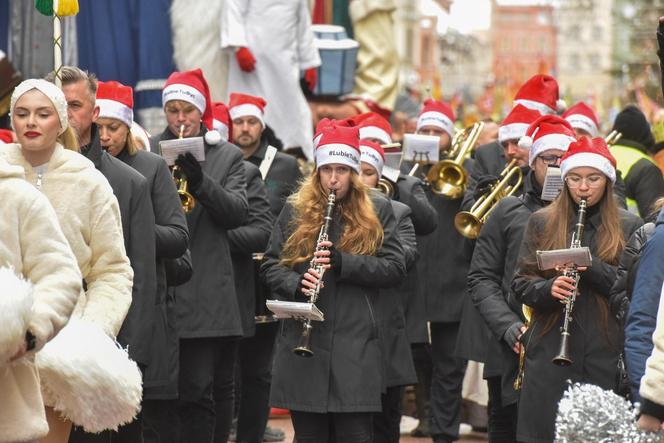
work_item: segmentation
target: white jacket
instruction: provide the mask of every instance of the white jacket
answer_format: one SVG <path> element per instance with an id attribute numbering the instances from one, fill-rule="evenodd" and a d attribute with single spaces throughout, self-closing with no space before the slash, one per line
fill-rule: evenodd
<path id="1" fill-rule="evenodd" d="M 120 214 L 117 200 L 107 180 L 88 159 L 78 153 L 67 150 L 58 144 L 50 160 L 45 174 L 39 178 L 23 156 L 19 144 L 7 144 L 0 150 L 10 164 L 24 167 L 27 181 L 36 186 L 48 199 L 55 210 L 61 228 L 78 262 L 79 268 L 87 286 L 86 293 L 79 298 L 74 315 L 96 323 L 106 332 L 115 337 L 119 331 L 131 303 L 133 272 L 125 251 Z"/>
<path id="2" fill-rule="evenodd" d="M 0 221 L 0 266 L 12 267 L 18 275 L 25 277 L 33 283 L 33 303 L 29 329 L 37 338 L 36 349 L 20 360 L 8 366 L 0 361 L 0 442 L 13 442 L 37 439 L 44 436 L 48 431 L 40 389 L 39 378 L 33 360 L 34 353 L 53 337 L 67 322 L 73 310 L 81 290 L 81 276 L 76 261 L 58 224 L 54 211 L 46 198 L 26 181 L 21 168 L 9 165 L 0 157 L 0 198 L 2 202 Z M 0 297 L 7 296 L 0 287 Z"/>

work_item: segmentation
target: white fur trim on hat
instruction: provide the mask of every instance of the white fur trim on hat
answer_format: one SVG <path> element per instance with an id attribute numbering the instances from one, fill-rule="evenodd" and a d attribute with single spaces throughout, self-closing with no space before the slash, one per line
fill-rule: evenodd
<path id="1" fill-rule="evenodd" d="M 572 170 L 579 167 L 591 167 L 596 169 L 603 173 L 608 179 L 615 183 L 616 177 L 616 170 L 608 159 L 602 155 L 590 152 L 580 152 L 582 153 L 575 154 L 565 159 L 560 165 L 561 171 L 561 175 L 564 180 L 568 173 Z"/>
<path id="2" fill-rule="evenodd" d="M 231 119 L 233 120 L 240 117 L 253 116 L 260 120 L 261 124 L 265 127 L 263 112 L 259 107 L 253 104 L 249 103 L 244 103 L 230 108 L 229 111 Z"/>
<path id="3" fill-rule="evenodd" d="M 553 109 L 547 105 L 543 103 L 532 100 L 524 99 L 518 99 L 514 101 L 514 106 L 520 104 L 530 109 L 536 110 L 544 114 L 556 114 L 556 110 Z"/>
<path id="4" fill-rule="evenodd" d="M 564 134 L 553 133 L 545 135 L 536 139 L 532 144 L 529 155 L 529 165 L 532 166 L 536 158 L 544 151 L 555 149 L 563 151 L 567 151 L 570 144 L 576 140 L 574 138 Z"/>
<path id="5" fill-rule="evenodd" d="M 453 137 L 455 131 L 454 128 L 454 124 L 445 114 L 438 112 L 433 111 L 429 111 L 421 114 L 418 118 L 416 129 L 418 131 L 425 126 L 434 126 L 442 129 L 450 135 L 450 137 Z"/>
<path id="6" fill-rule="evenodd" d="M 582 114 L 573 114 L 566 117 L 565 120 L 567 120 L 573 128 L 580 129 L 586 131 L 592 137 L 597 137 L 599 134 L 599 130 L 597 126 L 594 121 L 590 118 Z"/>
<path id="7" fill-rule="evenodd" d="M 229 130 L 228 126 L 224 123 L 216 119 L 213 119 L 213 128 L 219 133 L 221 137 L 224 141 L 228 141 L 229 137 Z"/>
<path id="8" fill-rule="evenodd" d="M 162 92 L 162 105 L 165 106 L 167 102 L 174 100 L 181 100 L 192 104 L 203 114 L 206 108 L 206 100 L 204 94 L 203 94 L 195 88 L 188 85 L 175 83 L 165 87 Z"/>
<path id="9" fill-rule="evenodd" d="M 500 143 L 509 140 L 518 140 L 525 135 L 530 124 L 524 123 L 512 123 L 499 127 L 499 132 L 498 139 Z"/>
<path id="10" fill-rule="evenodd" d="M 359 165 L 360 163 L 360 153 L 353 147 L 343 144 L 327 144 L 317 148 L 315 152 L 315 160 L 317 169 L 326 164 L 342 164 L 350 167 L 356 171 L 359 175 L 360 171 Z"/>
<path id="11" fill-rule="evenodd" d="M 10 112 L 13 113 L 15 105 L 20 97 L 27 92 L 33 89 L 37 89 L 49 98 L 53 104 L 58 116 L 61 126 L 59 134 L 63 134 L 69 126 L 67 108 L 67 102 L 63 91 L 54 84 L 42 79 L 29 79 L 20 83 L 13 91 L 10 102 Z"/>
<path id="12" fill-rule="evenodd" d="M 384 164 L 384 162 L 382 158 L 376 150 L 372 148 L 363 146 L 361 144 L 360 148 L 361 154 L 360 161 L 368 164 L 375 168 L 379 176 L 381 176 Z"/>
<path id="13" fill-rule="evenodd" d="M 133 109 L 115 100 L 103 99 L 96 99 L 96 105 L 98 105 L 100 109 L 99 118 L 112 118 L 121 121 L 129 127 L 131 127 L 133 122 Z"/>
<path id="14" fill-rule="evenodd" d="M 365 127 L 360 127 L 359 132 L 359 138 L 362 140 L 371 138 L 380 140 L 383 144 L 387 144 L 392 143 L 391 135 L 382 129 L 376 126 L 367 126 Z"/>
<path id="15" fill-rule="evenodd" d="M 214 130 L 208 130 L 205 134 L 204 138 L 205 142 L 209 145 L 216 145 L 222 141 L 222 137 L 220 133 L 216 130 L 212 129 Z"/>
<path id="16" fill-rule="evenodd" d="M 0 368 L 1 368 L 19 351 L 25 341 L 25 337 L 32 313 L 33 297 L 33 289 L 31 283 L 21 278 L 11 268 L 3 267 L 0 270 L 0 326 Z"/>
<path id="17" fill-rule="evenodd" d="M 323 133 L 321 133 L 314 137 L 313 142 L 313 148 L 316 149 L 323 135 Z"/>

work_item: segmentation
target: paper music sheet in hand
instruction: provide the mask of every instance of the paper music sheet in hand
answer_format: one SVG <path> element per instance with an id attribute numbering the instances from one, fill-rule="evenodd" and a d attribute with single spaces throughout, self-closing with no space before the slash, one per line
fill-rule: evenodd
<path id="1" fill-rule="evenodd" d="M 159 143 L 161 154 L 169 166 L 174 165 L 176 158 L 181 154 L 189 152 L 200 162 L 205 161 L 205 147 L 203 137 L 190 137 L 192 138 L 187 138 L 167 140 L 160 141 Z"/>
<path id="2" fill-rule="evenodd" d="M 276 318 L 281 319 L 286 319 L 291 318 L 299 320 L 304 320 L 309 319 L 313 321 L 324 321 L 324 315 L 314 304 L 306 302 L 297 302 L 273 300 L 267 300 L 266 303 L 267 308 L 275 314 Z"/>
<path id="3" fill-rule="evenodd" d="M 563 187 L 563 180 L 562 180 L 560 168 L 556 166 L 548 166 L 542 190 L 541 199 L 545 201 L 552 201 L 556 199 L 560 193 Z"/>
<path id="4" fill-rule="evenodd" d="M 403 160 L 414 162 L 421 162 L 431 164 L 437 163 L 440 157 L 439 150 L 439 136 L 432 136 L 416 134 L 405 134 L 404 139 L 402 144 L 403 148 Z"/>
<path id="5" fill-rule="evenodd" d="M 543 251 L 536 251 L 536 256 L 539 270 L 549 270 L 554 269 L 558 266 L 574 265 L 588 267 L 592 265 L 592 256 L 588 247 L 582 247 L 578 248 L 573 248 Z"/>

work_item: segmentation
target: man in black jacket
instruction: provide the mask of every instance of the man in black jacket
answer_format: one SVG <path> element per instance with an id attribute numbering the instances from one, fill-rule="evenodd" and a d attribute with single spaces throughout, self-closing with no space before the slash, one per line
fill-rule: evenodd
<path id="1" fill-rule="evenodd" d="M 159 141 L 177 139 L 182 128 L 183 138 L 202 137 L 205 151 L 205 162 L 199 163 L 191 153 L 178 156 L 176 163 L 186 178 L 196 206 L 187 216 L 190 235 L 190 247 L 193 272 L 191 280 L 175 289 L 177 319 L 180 342 L 179 413 L 183 440 L 194 442 L 211 442 L 216 431 L 227 438 L 232 418 L 233 402 L 233 368 L 239 340 L 243 332 L 230 254 L 228 231 L 245 223 L 248 215 L 245 174 L 241 152 L 233 145 L 223 142 L 218 132 L 208 130 L 212 125 L 211 102 L 208 85 L 199 69 L 191 71 L 175 72 L 169 77 L 161 94 L 168 127 L 151 140 L 151 150 L 159 153 Z M 213 394 L 215 382 L 220 384 L 225 395 L 215 401 Z"/>
<path id="2" fill-rule="evenodd" d="M 63 91 L 67 100 L 70 124 L 76 129 L 81 145 L 81 151 L 109 181 L 119 204 L 126 250 L 134 272 L 131 306 L 117 338 L 119 343 L 128 348 L 130 358 L 138 363 L 143 372 L 150 363 L 153 331 L 156 312 L 155 307 L 157 294 L 155 228 L 155 220 L 149 187 L 146 179 L 138 172 L 102 149 L 95 121 L 99 113 L 99 108 L 95 103 L 97 84 L 96 77 L 76 67 L 65 66 L 61 71 Z M 119 432 L 113 436 L 114 441 L 134 441 L 142 435 L 140 415 L 134 422 L 120 428 Z M 71 442 L 106 441 L 111 440 L 111 433 L 87 434 L 77 427 L 72 434 Z"/>
<path id="3" fill-rule="evenodd" d="M 529 160 L 530 171 L 523 179 L 523 194 L 519 197 L 506 197 L 499 202 L 484 226 L 476 243 L 468 276 L 468 285 L 473 302 L 492 333 L 485 360 L 484 375 L 489 387 L 489 437 L 492 442 L 516 442 L 517 394 L 513 386 L 518 369 L 518 357 L 521 346 L 519 340 L 525 329 L 525 320 L 519 304 L 508 297 L 524 230 L 531 213 L 541 208 L 547 203 L 541 199 L 542 189 L 548 166 L 556 166 L 574 137 L 574 129 L 564 120 L 555 116 L 546 116 L 537 120 L 530 128 L 537 127 L 539 133 L 555 134 L 555 137 L 543 137 L 536 139 L 530 149 Z"/>

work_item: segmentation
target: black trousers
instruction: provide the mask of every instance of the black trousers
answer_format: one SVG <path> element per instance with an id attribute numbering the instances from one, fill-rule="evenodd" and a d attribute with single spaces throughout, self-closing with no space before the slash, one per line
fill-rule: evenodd
<path id="1" fill-rule="evenodd" d="M 397 386 L 393 387 L 388 387 L 385 393 L 381 395 L 382 412 L 374 414 L 373 418 L 374 428 L 374 443 L 399 443 L 400 435 L 400 426 L 402 411 L 402 400 L 404 389 L 402 386 Z"/>
<path id="2" fill-rule="evenodd" d="M 143 441 L 146 443 L 180 443 L 180 425 L 178 413 L 178 400 L 144 400 L 142 408 L 143 422 Z"/>
<path id="3" fill-rule="evenodd" d="M 434 443 L 458 440 L 459 436 L 460 414 L 462 398 L 461 391 L 466 365 L 466 360 L 455 357 L 454 352 L 456 344 L 459 326 L 458 322 L 443 323 L 431 322 L 431 351 L 433 367 L 431 389 L 431 430 Z"/>
<path id="4" fill-rule="evenodd" d="M 203 338 L 181 339 L 179 360 L 180 364 L 178 413 L 180 421 L 182 440 L 193 443 L 210 443 L 215 436 L 215 425 L 220 435 L 228 437 L 232 420 L 233 400 L 233 371 L 239 338 L 235 337 L 215 337 L 213 338 Z M 223 378 L 217 393 L 215 387 L 215 377 Z M 215 404 L 215 395 L 220 399 Z M 217 422 L 216 416 L 221 417 Z"/>
<path id="5" fill-rule="evenodd" d="M 490 443 L 511 443 L 517 441 L 516 435 L 518 412 L 516 403 L 504 407 L 501 400 L 502 390 L 501 376 L 497 377 L 491 377 L 487 378 L 489 399 L 488 408 L 488 435 Z"/>
<path id="6" fill-rule="evenodd" d="M 237 413 L 237 443 L 262 443 L 269 415 L 269 399 L 274 346 L 279 327 L 279 322 L 271 322 L 272 323 L 257 324 L 254 336 L 244 338 L 240 340 L 238 355 L 239 375 L 235 378 L 240 380 L 236 387 L 236 394 L 239 398 Z"/>
<path id="7" fill-rule="evenodd" d="M 85 432 L 83 428 L 77 427 L 73 428 L 69 439 L 69 443 L 143 443 L 142 432 L 142 422 L 141 424 L 140 414 L 135 421 L 118 428 L 118 431 L 105 431 L 95 434 Z"/>
<path id="8" fill-rule="evenodd" d="M 372 429 L 373 429 L 372 413 L 316 413 L 296 411 L 291 410 L 291 415 L 297 443 L 373 443 Z"/>

